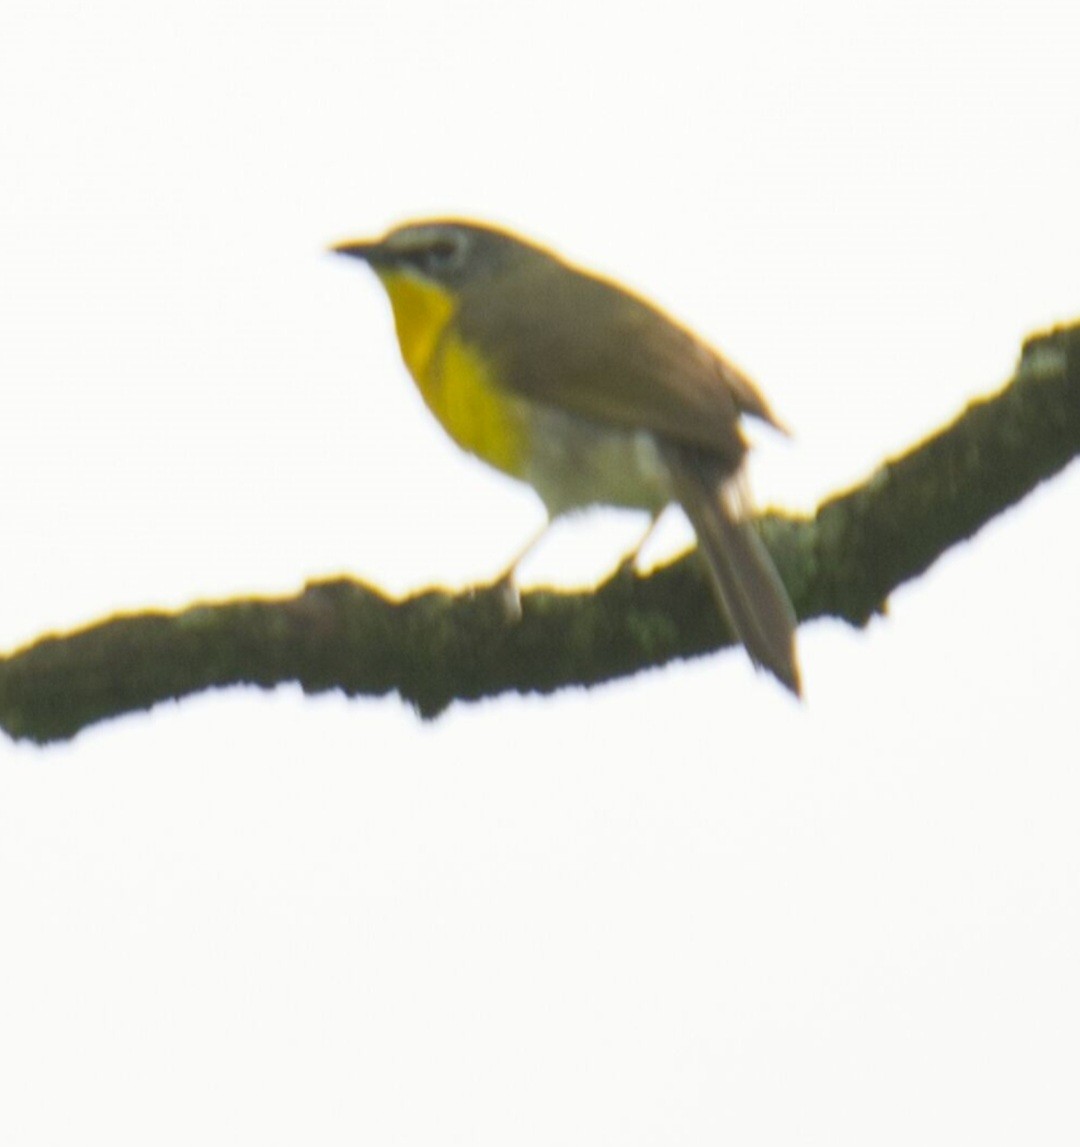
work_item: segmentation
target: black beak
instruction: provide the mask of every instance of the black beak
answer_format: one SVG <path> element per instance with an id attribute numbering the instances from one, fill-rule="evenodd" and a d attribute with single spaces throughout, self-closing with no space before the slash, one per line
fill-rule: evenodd
<path id="1" fill-rule="evenodd" d="M 380 241 L 360 240 L 347 240 L 333 244 L 328 249 L 333 253 L 355 258 L 373 265 L 385 260 L 384 248 Z"/>

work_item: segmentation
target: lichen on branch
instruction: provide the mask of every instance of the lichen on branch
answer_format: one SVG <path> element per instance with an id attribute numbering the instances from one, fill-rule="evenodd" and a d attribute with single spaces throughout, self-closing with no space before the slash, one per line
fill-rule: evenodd
<path id="1" fill-rule="evenodd" d="M 294 597 L 200 603 L 178 612 L 136 612 L 106 619 L 72 633 L 45 637 L 0 659 L 0 726 L 13 738 L 44 742 L 67 739 L 90 724 L 212 688 L 244 684 L 268 688 L 294 681 L 311 693 L 336 689 L 349 695 L 397 693 L 426 717 L 436 716 L 454 700 L 473 700 L 511 691 L 548 693 L 571 685 L 591 685 L 733 643 L 716 611 L 703 567 L 692 553 L 643 577 L 624 567 L 597 589 L 572 593 L 538 589 L 522 594 L 520 618 L 507 611 L 504 586 L 487 586 L 455 594 L 435 589 L 397 600 L 358 580 L 311 583 Z M 902 455 L 884 462 L 862 485 L 825 500 L 811 517 L 766 515 L 760 527 L 801 621 L 827 615 L 863 626 L 899 585 L 922 574 L 937 558 L 1062 469 L 1080 452 L 1080 323 L 1027 340 L 1016 375 L 1000 392 L 972 403 L 958 418 Z"/>

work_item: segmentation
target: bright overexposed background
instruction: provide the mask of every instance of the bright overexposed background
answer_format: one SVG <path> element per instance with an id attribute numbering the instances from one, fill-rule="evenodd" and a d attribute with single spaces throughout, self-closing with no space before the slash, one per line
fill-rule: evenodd
<path id="1" fill-rule="evenodd" d="M 807 699 L 800 707 L 735 651 L 591 691 L 461 706 L 425 726 L 398 702 L 229 690 L 100 726 L 47 750 L 0 742 L 0 1144 L 237 1144 L 1075 1143 L 1080 1135 L 1080 753 L 1076 733 L 1080 475 L 1074 467 L 894 596 L 889 615 L 860 633 L 823 620 L 799 632 Z M 752 479 L 760 503 L 808 510 L 1006 379 L 1026 333 L 1080 315 L 1080 78 L 1076 5 L 797 3 L 469 3 L 14 3 L 0 14 L 0 649 L 124 609 L 298 589 L 307 578 L 350 572 L 395 590 L 489 578 L 541 521 L 535 496 L 459 454 L 431 421 L 400 366 L 386 302 L 364 268 L 325 254 L 326 243 L 428 214 L 468 214 L 515 227 L 649 294 L 746 367 L 797 434 L 792 443 L 758 433 Z M 642 525 L 636 517 L 600 511 L 561 526 L 524 572 L 526 582 L 584 583 L 603 575 Z M 688 535 L 674 514 L 649 556 L 675 553 Z"/>

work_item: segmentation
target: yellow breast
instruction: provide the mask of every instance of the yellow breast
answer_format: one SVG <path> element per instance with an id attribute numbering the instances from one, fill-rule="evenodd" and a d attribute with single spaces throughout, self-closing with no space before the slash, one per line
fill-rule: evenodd
<path id="1" fill-rule="evenodd" d="M 454 330 L 455 298 L 445 289 L 399 271 L 379 269 L 379 276 L 392 304 L 398 338 L 403 358 L 425 401 L 443 427 L 461 447 L 507 473 L 521 478 L 527 468 L 529 440 L 527 403 L 501 392 L 492 379 L 491 370 L 478 349 L 463 343 Z"/>

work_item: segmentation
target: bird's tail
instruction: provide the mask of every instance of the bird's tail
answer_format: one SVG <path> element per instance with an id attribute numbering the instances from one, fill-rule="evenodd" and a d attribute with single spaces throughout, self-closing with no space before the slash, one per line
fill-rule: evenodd
<path id="1" fill-rule="evenodd" d="M 755 665 L 769 670 L 798 697 L 802 691 L 795 647 L 796 617 L 784 587 L 770 557 L 751 522 L 747 520 L 739 475 L 725 474 L 715 460 L 695 450 L 668 445 L 664 453 L 677 497 L 695 530 L 700 549 L 707 562 L 715 594 L 724 613 Z"/>

